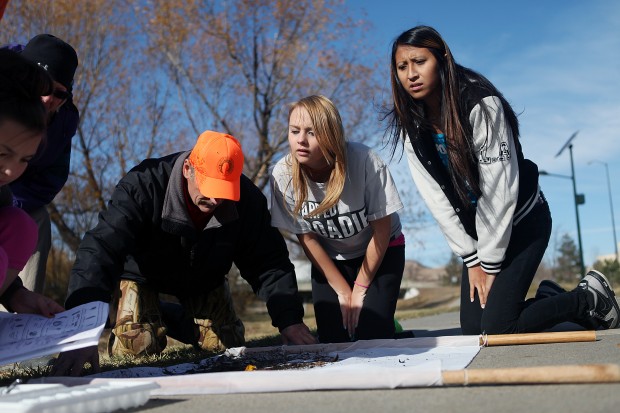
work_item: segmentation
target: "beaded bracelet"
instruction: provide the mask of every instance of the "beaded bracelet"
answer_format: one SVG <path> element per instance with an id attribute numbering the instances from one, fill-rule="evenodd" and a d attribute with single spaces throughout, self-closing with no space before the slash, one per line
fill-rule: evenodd
<path id="1" fill-rule="evenodd" d="M 354 284 L 365 289 L 368 289 L 369 287 L 368 285 L 364 285 L 360 283 L 359 283 L 356 281 L 354 281 Z"/>

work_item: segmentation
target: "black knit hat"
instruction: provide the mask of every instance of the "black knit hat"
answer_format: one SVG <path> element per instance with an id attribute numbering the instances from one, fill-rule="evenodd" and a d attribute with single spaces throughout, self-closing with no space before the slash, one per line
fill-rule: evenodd
<path id="1" fill-rule="evenodd" d="M 51 76 L 56 81 L 60 83 L 70 91 L 72 88 L 73 78 L 78 65 L 78 60 L 76 52 L 73 47 L 62 40 L 50 34 L 41 34 L 32 38 L 27 44 L 21 54 L 27 59 L 43 67 Z"/>

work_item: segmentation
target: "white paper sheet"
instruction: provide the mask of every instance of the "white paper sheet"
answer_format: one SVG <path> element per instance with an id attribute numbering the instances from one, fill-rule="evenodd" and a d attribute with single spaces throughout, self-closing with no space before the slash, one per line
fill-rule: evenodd
<path id="1" fill-rule="evenodd" d="M 478 336 L 450 336 L 417 338 L 394 340 L 369 340 L 350 343 L 229 349 L 231 353 L 239 352 L 254 353 L 279 349 L 289 354 L 313 352 L 338 355 L 338 361 L 324 366 L 303 370 L 259 370 L 244 372 L 231 372 L 188 374 L 195 370 L 198 363 L 187 363 L 163 368 L 149 367 L 139 367 L 117 370 L 79 378 L 62 377 L 40 379 L 35 382 L 60 383 L 71 385 L 111 381 L 142 380 L 147 377 L 161 386 L 151 394 L 163 395 L 214 394 L 359 389 L 387 389 L 411 387 L 442 386 L 441 371 L 464 369 L 473 359 L 480 349 Z"/>
<path id="2" fill-rule="evenodd" d="M 0 312 L 0 365 L 12 363 L 79 348 L 97 345 L 108 317 L 109 305 L 103 302 L 91 302 L 57 314 L 52 318 L 47 318 L 39 315 L 27 314 L 19 314 Z"/>

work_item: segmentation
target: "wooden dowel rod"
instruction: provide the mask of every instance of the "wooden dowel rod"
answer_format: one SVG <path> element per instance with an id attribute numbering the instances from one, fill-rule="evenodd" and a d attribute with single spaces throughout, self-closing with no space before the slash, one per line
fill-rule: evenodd
<path id="1" fill-rule="evenodd" d="M 620 382 L 620 366 L 615 364 L 592 364 L 588 365 L 567 365 L 532 367 L 500 368 L 496 369 L 471 369 L 447 371 L 442 372 L 443 385 L 459 385 L 512 384 L 551 384 L 570 383 L 574 384 L 581 383 L 603 383 Z"/>
<path id="2" fill-rule="evenodd" d="M 538 333 L 516 334 L 488 335 L 480 335 L 480 345 L 483 346 L 521 345 L 526 344 L 563 343 L 568 342 L 585 342 L 596 341 L 596 331 L 578 331 L 556 332 Z"/>

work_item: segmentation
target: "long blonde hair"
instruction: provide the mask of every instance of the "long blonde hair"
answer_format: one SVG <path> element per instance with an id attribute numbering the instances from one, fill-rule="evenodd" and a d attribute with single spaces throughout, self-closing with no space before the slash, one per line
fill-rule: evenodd
<path id="1" fill-rule="evenodd" d="M 320 95 L 313 95 L 301 99 L 290 106 L 288 118 L 289 122 L 293 111 L 298 108 L 303 108 L 308 112 L 320 149 L 328 164 L 333 167 L 327 180 L 325 197 L 316 209 L 310 212 L 307 216 L 317 216 L 331 208 L 338 203 L 343 190 L 346 177 L 346 140 L 340 115 L 334 104 L 327 97 Z M 292 180 L 295 202 L 293 213 L 299 214 L 308 195 L 308 172 L 304 166 L 299 163 L 292 152 L 289 157 L 292 176 Z"/>

